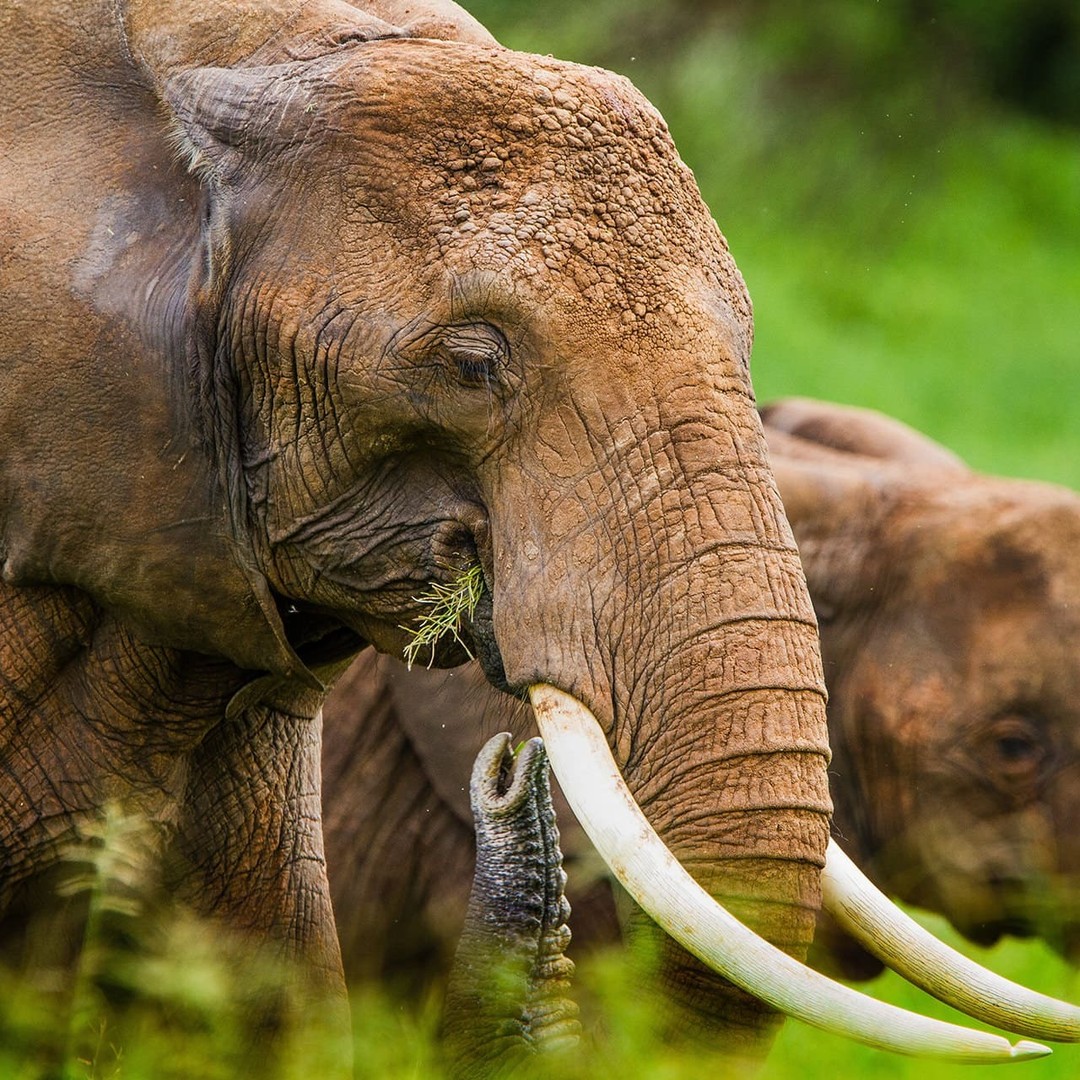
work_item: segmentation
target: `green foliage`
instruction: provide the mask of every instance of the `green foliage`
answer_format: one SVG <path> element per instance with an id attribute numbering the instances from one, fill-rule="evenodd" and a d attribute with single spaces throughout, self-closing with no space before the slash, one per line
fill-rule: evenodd
<path id="1" fill-rule="evenodd" d="M 404 651 L 404 656 L 409 670 L 418 661 L 422 650 L 429 650 L 428 668 L 433 663 L 438 642 L 448 634 L 471 656 L 468 647 L 459 635 L 463 618 L 471 618 L 482 595 L 484 585 L 482 569 L 478 563 L 459 574 L 450 584 L 434 582 L 428 591 L 413 599 L 429 609 L 415 630 L 404 626 L 412 636 Z"/>
<path id="2" fill-rule="evenodd" d="M 441 1002 L 435 989 L 423 1001 L 406 1003 L 372 987 L 357 987 L 352 1000 L 353 1029 L 350 1043 L 334 1031 L 334 1010 L 305 997 L 301 973 L 174 905 L 167 916 L 155 904 L 154 865 L 159 836 L 136 815 L 114 808 L 81 829 L 79 841 L 64 852 L 64 895 L 84 899 L 85 929 L 73 980 L 65 986 L 54 973 L 36 968 L 23 975 L 0 969 L 0 1075 L 7 1080 L 235 1080 L 252 1075 L 254 1051 L 258 1075 L 269 1080 L 299 1080 L 336 1075 L 352 1061 L 356 1080 L 437 1080 L 442 1075 L 437 1038 Z M 643 991 L 640 979 L 651 958 L 638 947 L 579 956 L 575 995 L 582 1001 L 586 1035 L 577 1054 L 545 1062 L 530 1074 L 549 1080 L 581 1080 L 598 1075 L 619 1075 L 650 1080 L 695 1080 L 707 1074 L 741 1080 L 745 1070 L 724 1061 L 721 1048 L 688 1052 L 671 1046 L 659 1031 L 663 1009 Z M 761 1075 L 764 1080 L 797 1080 L 811 1072 L 845 1076 L 915 1077 L 920 1080 L 979 1079 L 987 1070 L 942 1065 L 881 1054 L 789 1021 Z M 939 919 L 926 919 L 934 931 L 1001 973 L 1057 996 L 1076 998 L 1078 975 L 1042 946 L 1014 942 L 988 952 L 961 944 Z M 891 974 L 868 988 L 879 997 L 948 1019 L 950 1012 Z M 1042 1080 L 1064 1080 L 1080 1069 L 1080 1047 L 1059 1047 L 1054 1057 L 1023 1067 Z M 281 1000 L 288 1004 L 277 1022 L 253 1042 L 248 1026 L 251 1008 Z M 269 1055 L 263 1042 L 274 1039 Z"/>
<path id="3" fill-rule="evenodd" d="M 128 967 L 133 983 L 147 998 L 100 1014 L 91 1051 L 57 1060 L 31 1048 L 63 1042 L 66 1019 L 31 982 L 0 977 L 0 1075 L 7 1080 L 137 1080 L 237 1080 L 251 1075 L 236 1004 L 237 978 L 229 971 L 238 961 L 235 944 L 219 936 L 206 924 L 183 918 L 166 935 L 168 942 L 155 958 Z M 657 1031 L 657 1005 L 640 992 L 640 966 L 614 950 L 579 958 L 576 991 L 585 1006 L 586 1037 L 578 1055 L 536 1071 L 547 1080 L 579 1080 L 600 1075 L 618 1075 L 641 1080 L 698 1080 L 705 1075 L 741 1080 L 743 1071 L 724 1062 L 719 1048 L 688 1053 L 671 1046 Z M 326 1014 L 312 1008 L 278 1041 L 272 1063 L 261 1066 L 257 1074 L 270 1080 L 304 1080 L 333 1075 L 352 1058 L 355 1080 L 438 1080 L 441 1076 L 437 1038 L 440 1002 L 436 993 L 418 1003 L 405 1003 L 370 987 L 357 989 L 352 998 L 353 1030 L 350 1046 L 333 1037 Z M 1072 1080 L 1080 1066 L 1080 1046 L 1059 1046 L 1052 1057 L 1020 1066 L 962 1067 L 905 1058 L 874 1051 L 790 1021 L 783 1028 L 759 1080 L 801 1080 L 808 1075 L 933 1080 L 1003 1080 L 1016 1068 L 1029 1080 Z M 962 945 L 964 951 L 1012 978 L 1074 1000 L 1080 987 L 1077 974 L 1041 946 L 1015 942 L 987 952 Z M 944 1018 L 966 1022 L 891 974 L 863 988 L 883 999 Z M 263 969 L 267 980 L 289 977 L 269 963 Z M 956 941 L 939 920 L 929 919 L 934 931 Z"/>
<path id="4" fill-rule="evenodd" d="M 79 824 L 77 840 L 61 850 L 56 876 L 61 904 L 27 912 L 23 969 L 0 966 L 0 1077 L 37 1080 L 225 1080 L 250 1075 L 251 1056 L 273 1032 L 274 1050 L 258 1073 L 267 1080 L 331 1075 L 350 1056 L 347 1041 L 334 1032 L 332 1013 L 306 991 L 304 973 L 287 967 L 274 950 L 226 933 L 220 925 L 192 913 L 163 891 L 159 877 L 161 832 L 136 811 L 109 804 L 99 817 Z M 252 1016 L 266 1017 L 265 1031 L 253 1035 Z M 70 958 L 64 945 L 69 938 L 74 948 Z"/>

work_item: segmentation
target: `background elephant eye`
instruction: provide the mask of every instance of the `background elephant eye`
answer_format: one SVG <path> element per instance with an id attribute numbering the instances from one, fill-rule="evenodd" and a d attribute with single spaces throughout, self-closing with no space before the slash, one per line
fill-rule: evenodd
<path id="1" fill-rule="evenodd" d="M 1018 716 L 1006 716 L 998 719 L 991 724 L 982 743 L 983 753 L 987 763 L 998 777 L 1012 783 L 1025 784 L 1036 783 L 1049 765 L 1052 753 L 1040 725 L 1028 717 Z"/>
<path id="2" fill-rule="evenodd" d="M 500 372 L 508 359 L 509 347 L 505 338 L 499 330 L 487 324 L 471 324 L 449 328 L 440 343 L 440 352 L 450 370 L 450 374 L 458 384 L 470 388 L 490 388 L 498 381 Z"/>
<path id="3" fill-rule="evenodd" d="M 1038 751 L 1037 745 L 1027 738 L 1019 736 L 1003 736 L 997 740 L 997 750 L 1000 757 L 1006 762 L 1019 763 L 1036 755 Z"/>

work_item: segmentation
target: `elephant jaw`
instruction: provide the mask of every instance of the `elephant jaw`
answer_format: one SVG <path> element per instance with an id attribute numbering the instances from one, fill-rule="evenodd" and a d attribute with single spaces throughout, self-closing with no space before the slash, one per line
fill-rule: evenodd
<path id="1" fill-rule="evenodd" d="M 554 686 L 539 684 L 530 687 L 530 698 L 552 768 L 575 815 L 606 863 L 631 896 L 665 932 L 723 977 L 786 1014 L 813 1025 L 882 1049 L 969 1063 L 1023 1060 L 1048 1054 L 1049 1048 L 1024 1040 L 1014 1045 L 1001 1036 L 964 1028 L 920 1016 L 870 998 L 814 972 L 749 930 L 703 890 L 669 851 L 651 827 L 622 779 L 598 722 L 584 705 Z M 1080 1040 L 1080 1009 L 1014 987 L 995 1005 L 984 998 L 1001 990 L 988 971 L 977 980 L 952 975 L 949 1000 L 963 1010 L 1018 1032 L 1065 1040 Z M 847 896 L 862 891 L 832 844 L 825 879 L 830 910 L 847 909 Z M 944 963 L 939 952 L 933 960 L 902 963 L 900 973 L 942 992 L 945 979 L 925 977 L 926 970 L 939 972 Z M 878 906 L 868 905 L 878 915 L 873 919 L 851 919 L 848 928 L 862 939 L 879 933 L 895 938 Z M 906 944 L 887 949 L 889 964 Z"/>

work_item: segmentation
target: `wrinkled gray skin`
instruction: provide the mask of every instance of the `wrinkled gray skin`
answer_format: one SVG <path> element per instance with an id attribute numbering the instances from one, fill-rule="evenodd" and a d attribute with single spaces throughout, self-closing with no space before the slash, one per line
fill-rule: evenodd
<path id="1" fill-rule="evenodd" d="M 990 944 L 1003 934 L 1040 935 L 1075 963 L 1080 956 L 1080 607 L 1080 496 L 1052 485 L 978 475 L 941 445 L 880 414 L 794 398 L 763 409 L 775 472 L 798 540 L 819 619 L 828 681 L 835 838 L 884 890 L 940 913 L 975 942 Z M 507 726 L 522 738 L 531 732 L 530 717 L 490 695 L 472 670 L 409 673 L 389 659 L 361 658 L 326 704 L 327 841 L 331 880 L 348 971 L 365 976 L 379 965 L 403 970 L 449 926 L 459 925 L 468 878 L 470 844 L 462 786 L 471 755 L 487 733 Z M 358 887 L 363 864 L 381 845 L 353 810 L 360 797 L 355 782 L 373 786 L 392 806 L 414 801 L 397 829 L 415 828 L 407 857 L 408 882 L 379 882 L 388 907 Z M 564 842 L 576 941 L 614 940 L 619 930 L 611 900 L 583 836 L 570 829 Z M 398 742 L 395 776 L 345 777 L 350 740 L 361 738 L 376 711 Z M 881 965 L 823 916 L 811 958 L 816 965 L 854 978 L 876 975 Z"/>
<path id="2" fill-rule="evenodd" d="M 734 264 L 659 116 L 623 78 L 501 48 L 454 4 L 277 0 L 45 0 L 0 11 L 0 244 L 0 751 L 9 781 L 0 792 L 0 945 L 34 965 L 32 919 L 60 904 L 53 876 L 66 845 L 110 803 L 147 820 L 155 834 L 161 894 L 302 966 L 321 995 L 344 989 L 320 835 L 319 708 L 325 687 L 364 644 L 400 656 L 424 586 L 479 565 L 484 595 L 464 635 L 494 685 L 521 695 L 532 682 L 551 682 L 592 708 L 635 797 L 669 846 L 706 887 L 782 948 L 802 956 L 812 933 L 828 827 L 824 695 L 814 619 L 792 538 L 773 484 L 749 382 L 750 304 Z M 675 1031 L 758 1052 L 774 1029 L 771 1012 L 663 941 L 658 975 Z M 434 662 L 456 664 L 465 654 L 447 646 Z"/>

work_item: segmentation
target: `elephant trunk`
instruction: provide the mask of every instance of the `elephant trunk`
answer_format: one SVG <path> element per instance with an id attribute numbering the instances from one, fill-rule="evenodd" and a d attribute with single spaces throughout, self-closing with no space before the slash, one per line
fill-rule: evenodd
<path id="1" fill-rule="evenodd" d="M 496 636 L 510 685 L 552 684 L 583 702 L 597 719 L 631 793 L 669 849 L 701 885 L 771 943 L 802 959 L 813 933 L 828 834 L 827 742 L 824 693 L 814 619 L 798 556 L 764 459 L 762 436 L 752 413 L 744 430 L 722 439 L 691 425 L 651 436 L 613 433 L 623 460 L 607 457 L 591 470 L 561 478 L 547 474 L 533 504 L 515 506 L 512 531 L 493 520 Z M 762 1053 L 773 1030 L 773 1011 L 708 969 L 668 937 L 659 942 L 659 985 L 680 1034 L 711 1037 L 724 1052 Z"/>
<path id="2" fill-rule="evenodd" d="M 635 729 L 648 737 L 622 741 L 629 749 L 623 768 L 637 803 L 677 861 L 717 901 L 760 936 L 801 961 L 811 941 L 820 900 L 819 877 L 828 837 L 829 802 L 825 774 L 828 752 L 824 720 L 824 692 L 818 665 L 815 627 L 794 550 L 779 542 L 777 537 L 754 544 L 725 544 L 714 566 L 696 567 L 680 589 L 699 600 L 703 626 L 640 673 L 627 674 L 627 684 L 639 686 Z M 723 982 L 703 963 L 665 936 L 643 954 L 657 956 L 658 974 L 671 1028 L 739 1055 L 760 1056 L 771 1040 L 779 1020 L 755 997 Z M 635 939 L 655 937 L 655 925 L 640 911 L 631 922 Z"/>

